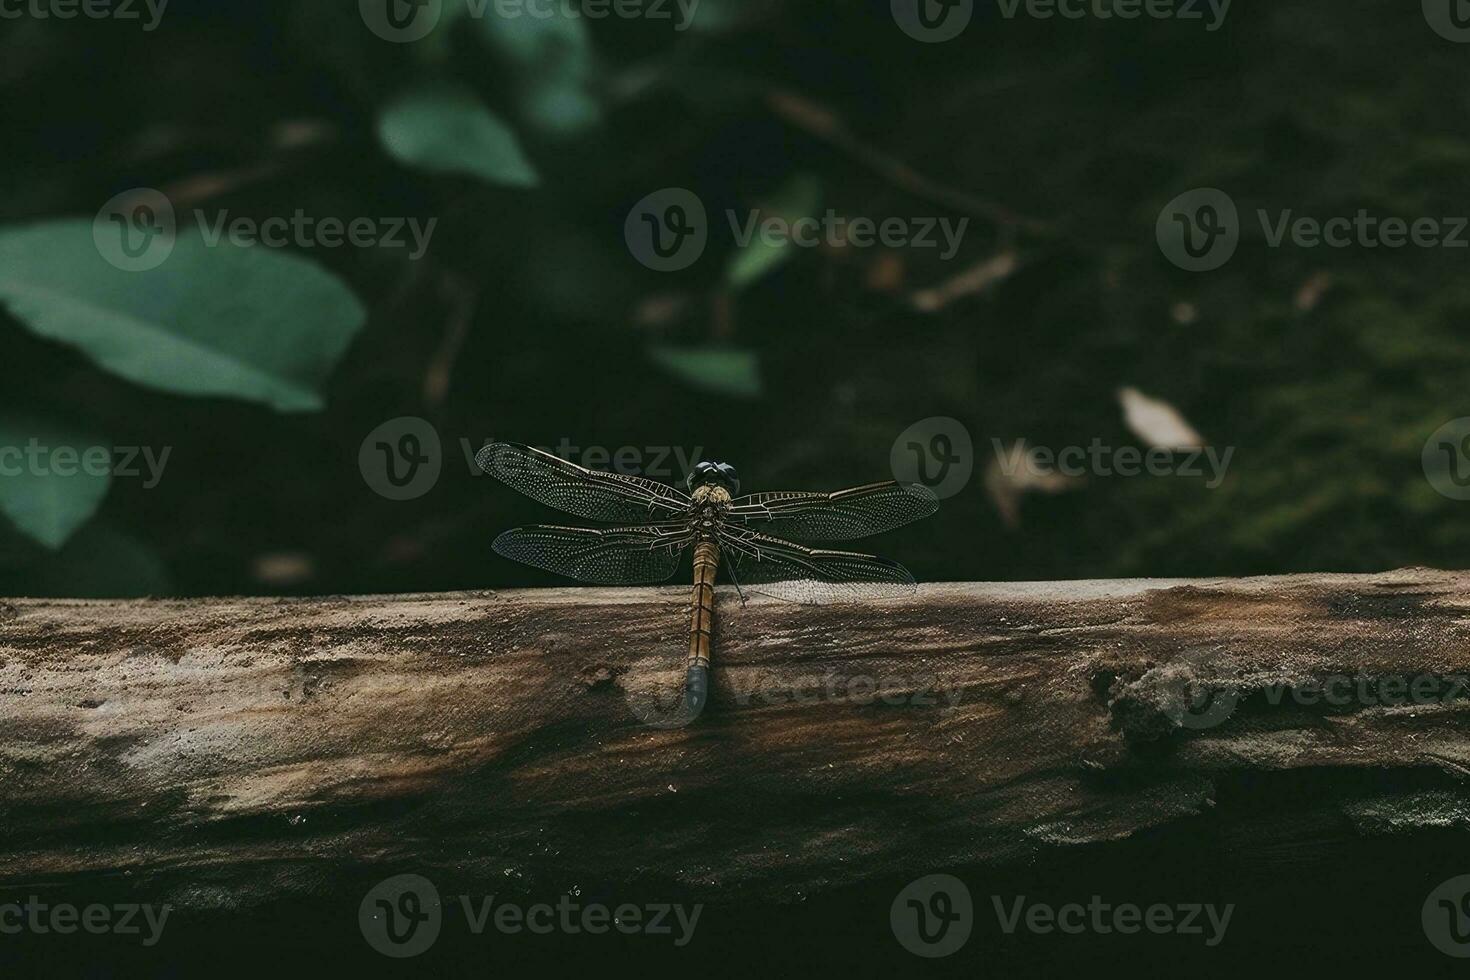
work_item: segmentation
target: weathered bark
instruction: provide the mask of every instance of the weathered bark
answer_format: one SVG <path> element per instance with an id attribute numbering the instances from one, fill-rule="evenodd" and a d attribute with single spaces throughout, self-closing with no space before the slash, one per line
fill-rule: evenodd
<path id="1" fill-rule="evenodd" d="M 1320 801 L 1361 834 L 1430 825 L 1469 826 L 1470 696 L 1454 680 L 1470 670 L 1470 574 L 1413 569 L 1372 576 L 1319 575 L 1228 580 L 929 585 L 912 599 L 848 608 L 718 599 L 712 694 L 705 715 L 689 727 L 658 727 L 659 710 L 677 714 L 683 679 L 689 589 L 577 589 L 295 600 L 82 601 L 10 600 L 0 610 L 0 884 L 88 880 L 123 874 L 161 886 L 176 904 L 214 905 L 327 889 L 355 875 L 413 869 L 427 873 L 636 882 L 729 895 L 796 895 L 908 869 L 1013 859 L 1034 850 L 1113 839 L 1200 813 L 1220 776 L 1239 771 L 1336 773 Z M 1312 704 L 1315 684 L 1341 674 L 1330 704 Z M 1191 709 L 1190 692 L 1217 696 Z"/>

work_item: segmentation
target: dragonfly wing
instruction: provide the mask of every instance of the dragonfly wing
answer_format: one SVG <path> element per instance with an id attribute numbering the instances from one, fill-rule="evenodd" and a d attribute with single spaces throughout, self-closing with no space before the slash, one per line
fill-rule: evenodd
<path id="1" fill-rule="evenodd" d="M 493 544 L 494 550 L 503 556 L 587 583 L 612 585 L 656 583 L 669 579 L 678 568 L 682 553 L 695 537 L 685 525 L 664 524 L 601 529 L 536 525 L 508 530 L 497 537 Z"/>
<path id="2" fill-rule="evenodd" d="M 810 548 L 741 528 L 726 527 L 719 532 L 724 559 L 730 562 L 737 582 L 752 592 L 802 604 L 819 604 L 831 602 L 855 602 L 902 597 L 914 594 L 916 587 L 913 577 L 903 566 L 888 560 L 864 554 Z"/>
<path id="3" fill-rule="evenodd" d="M 494 443 L 481 449 L 475 457 L 481 469 L 522 493 L 542 503 L 587 519 L 611 523 L 646 521 L 666 521 L 686 515 L 692 505 L 688 495 L 673 487 L 643 477 L 590 470 L 531 447 L 508 443 Z"/>
<path id="4" fill-rule="evenodd" d="M 921 485 L 887 481 L 828 493 L 772 492 L 749 495 L 732 501 L 725 520 L 735 524 L 749 524 L 775 535 L 801 541 L 844 540 L 862 537 L 898 527 L 934 513 L 938 507 L 938 499 L 932 491 Z"/>

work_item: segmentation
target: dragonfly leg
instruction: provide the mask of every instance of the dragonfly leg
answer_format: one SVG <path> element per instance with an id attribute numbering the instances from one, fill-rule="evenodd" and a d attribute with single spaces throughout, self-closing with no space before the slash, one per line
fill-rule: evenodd
<path id="1" fill-rule="evenodd" d="M 743 609 L 747 604 L 747 599 L 739 582 L 735 570 L 735 564 L 733 561 L 726 564 L 730 577 L 737 590 L 737 594 L 741 602 Z"/>

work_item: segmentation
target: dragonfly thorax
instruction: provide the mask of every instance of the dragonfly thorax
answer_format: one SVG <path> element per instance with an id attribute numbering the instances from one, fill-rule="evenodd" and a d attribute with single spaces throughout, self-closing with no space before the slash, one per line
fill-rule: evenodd
<path id="1" fill-rule="evenodd" d="M 730 492 L 720 483 L 707 483 L 694 486 L 692 494 L 693 507 L 692 522 L 693 529 L 700 535 L 713 535 L 718 525 L 722 522 L 731 502 Z"/>
<path id="2" fill-rule="evenodd" d="M 719 483 L 706 483 L 693 487 L 692 499 L 695 506 L 696 522 L 708 527 L 718 520 L 732 500 L 729 490 Z"/>

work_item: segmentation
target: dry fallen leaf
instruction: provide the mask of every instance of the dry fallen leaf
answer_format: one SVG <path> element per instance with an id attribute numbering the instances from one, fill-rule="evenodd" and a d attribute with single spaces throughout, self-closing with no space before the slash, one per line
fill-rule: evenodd
<path id="1" fill-rule="evenodd" d="M 256 580 L 266 584 L 279 587 L 299 585 L 313 578 L 316 573 L 316 563 L 312 556 L 303 552 L 288 552 L 259 553 L 252 561 L 252 574 Z"/>
<path id="2" fill-rule="evenodd" d="M 1048 467 L 1036 458 L 1035 451 L 1027 446 L 1024 440 L 1020 440 L 993 456 L 985 471 L 984 482 L 987 492 L 1005 524 L 1012 528 L 1019 526 L 1020 499 L 1028 492 L 1056 494 L 1081 487 L 1086 482 L 1084 478 L 1065 474 L 1053 467 Z"/>
<path id="3" fill-rule="evenodd" d="M 1300 312 L 1308 312 L 1315 308 L 1332 285 L 1332 277 L 1330 273 L 1323 271 L 1318 271 L 1309 277 L 1299 288 L 1295 297 L 1295 307 Z"/>
<path id="4" fill-rule="evenodd" d="M 1176 450 L 1200 448 L 1205 444 L 1204 439 L 1172 405 L 1164 401 L 1148 397 L 1135 388 L 1125 387 L 1118 390 L 1118 397 L 1124 412 L 1124 421 L 1131 432 L 1152 448 Z"/>
<path id="5" fill-rule="evenodd" d="M 934 287 L 915 292 L 911 297 L 911 304 L 918 311 L 928 313 L 936 312 L 958 299 L 977 294 L 1004 280 L 1014 273 L 1018 265 L 1016 253 L 1009 251 L 1003 251 L 987 258 Z"/>
<path id="6" fill-rule="evenodd" d="M 662 292 L 643 297 L 637 304 L 632 313 L 632 320 L 639 327 L 656 328 L 670 325 L 684 315 L 691 302 L 691 296 L 685 293 L 671 292 Z"/>
<path id="7" fill-rule="evenodd" d="M 890 293 L 897 292 L 902 289 L 906 276 L 905 262 L 901 255 L 892 251 L 882 251 L 868 267 L 865 276 L 865 286 L 872 291 Z"/>

